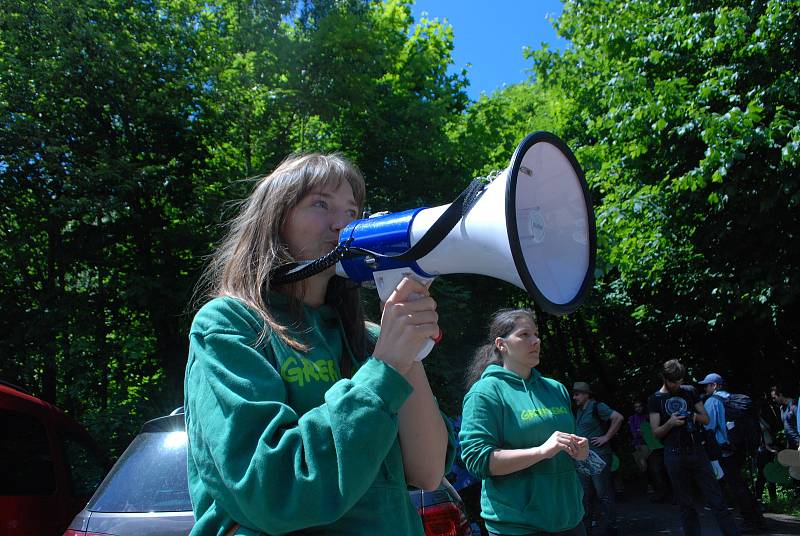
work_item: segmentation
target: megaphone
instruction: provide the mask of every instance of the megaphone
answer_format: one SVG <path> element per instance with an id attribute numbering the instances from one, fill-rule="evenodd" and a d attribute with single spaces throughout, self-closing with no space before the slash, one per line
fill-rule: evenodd
<path id="1" fill-rule="evenodd" d="M 488 183 L 477 180 L 453 203 L 432 208 L 420 208 L 353 221 L 341 231 L 337 248 L 327 256 L 284 273 L 278 281 L 286 282 L 302 278 L 303 269 L 317 267 L 317 272 L 336 260 L 336 274 L 362 284 L 375 284 L 381 299 L 386 300 L 403 277 L 410 274 L 424 281 L 446 274 L 480 274 L 505 281 L 526 291 L 545 312 L 559 315 L 572 312 L 579 306 L 593 279 L 596 250 L 596 229 L 589 191 L 581 168 L 567 145 L 551 132 L 536 132 L 527 136 L 516 148 L 509 166 Z"/>

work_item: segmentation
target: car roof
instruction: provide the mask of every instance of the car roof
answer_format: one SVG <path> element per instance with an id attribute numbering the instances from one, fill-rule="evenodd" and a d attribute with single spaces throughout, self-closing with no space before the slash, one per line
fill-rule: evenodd
<path id="1" fill-rule="evenodd" d="M 22 388 L 0 379 L 0 408 L 5 410 L 37 415 L 41 418 L 48 419 L 91 441 L 93 440 L 83 426 L 56 406 L 34 396 Z"/>
<path id="2" fill-rule="evenodd" d="M 28 391 L 23 388 L 0 379 L 0 395 L 17 399 L 36 405 L 49 410 L 61 413 L 61 411 L 55 406 L 34 396 Z"/>
<path id="3" fill-rule="evenodd" d="M 4 401 L 11 406 L 27 407 L 29 409 L 36 408 L 72 422 L 72 419 L 65 414 L 58 407 L 32 395 L 32 394 L 21 388 L 3 381 L 0 385 L 0 401 Z"/>
<path id="4" fill-rule="evenodd" d="M 159 417 L 146 422 L 142 427 L 140 433 L 157 432 L 166 432 L 185 431 L 185 423 L 183 409 L 182 407 L 172 412 L 170 415 Z"/>

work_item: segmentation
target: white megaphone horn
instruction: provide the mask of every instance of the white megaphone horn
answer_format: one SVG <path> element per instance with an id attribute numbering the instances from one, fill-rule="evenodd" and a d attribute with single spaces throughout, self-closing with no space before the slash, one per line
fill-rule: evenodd
<path id="1" fill-rule="evenodd" d="M 405 275 L 411 274 L 423 281 L 442 275 L 459 273 L 480 274 L 503 280 L 525 290 L 545 312 L 564 315 L 577 309 L 592 282 L 596 250 L 595 222 L 588 188 L 579 164 L 565 143 L 549 132 L 537 132 L 527 136 L 518 146 L 509 166 L 488 184 L 476 180 L 452 204 L 388 214 L 354 221 L 341 231 L 337 248 L 325 257 L 294 267 L 276 279 L 281 282 L 290 282 L 312 275 L 336 262 L 336 274 L 362 284 L 374 283 L 382 300 L 386 300 Z M 432 342 L 420 355 L 424 357 L 432 347 Z"/>

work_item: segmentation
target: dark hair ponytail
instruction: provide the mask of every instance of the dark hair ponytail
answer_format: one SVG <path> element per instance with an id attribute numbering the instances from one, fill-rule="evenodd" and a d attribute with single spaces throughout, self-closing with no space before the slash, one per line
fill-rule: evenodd
<path id="1" fill-rule="evenodd" d="M 479 347 L 474 354 L 465 374 L 465 383 L 467 391 L 479 379 L 486 368 L 493 364 L 502 365 L 503 361 L 502 355 L 495 345 L 495 339 L 499 337 L 506 337 L 515 328 L 515 324 L 518 319 L 527 317 L 536 325 L 536 317 L 533 311 L 526 308 L 520 309 L 501 309 L 494 313 L 489 327 L 488 342 Z"/>

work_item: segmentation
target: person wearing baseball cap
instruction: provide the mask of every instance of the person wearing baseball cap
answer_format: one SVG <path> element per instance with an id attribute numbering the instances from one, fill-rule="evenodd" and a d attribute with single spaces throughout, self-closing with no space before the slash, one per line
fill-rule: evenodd
<path id="1" fill-rule="evenodd" d="M 724 379 L 719 373 L 710 373 L 697 384 L 705 386 L 707 397 L 704 403 L 704 407 L 709 418 L 709 422 L 703 426 L 714 433 L 715 440 L 721 448 L 721 453 L 718 461 L 724 473 L 722 480 L 730 489 L 744 520 L 741 531 L 746 532 L 758 530 L 764 527 L 765 521 L 759 510 L 757 501 L 741 477 L 741 473 L 746 460 L 746 453 L 740 448 L 735 448 L 729 437 L 728 421 L 725 405 L 731 398 L 731 394 L 724 389 Z"/>
<path id="2" fill-rule="evenodd" d="M 707 386 L 709 385 L 716 384 L 720 386 L 724 384 L 724 380 L 723 380 L 722 376 L 716 373 L 709 373 L 702 381 L 698 382 L 699 385 L 703 385 Z M 708 391 L 708 387 L 706 390 Z"/>

